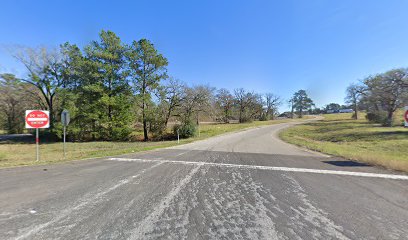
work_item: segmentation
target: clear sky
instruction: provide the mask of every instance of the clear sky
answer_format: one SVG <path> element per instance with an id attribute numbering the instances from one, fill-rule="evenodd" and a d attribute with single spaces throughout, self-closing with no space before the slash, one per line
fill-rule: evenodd
<path id="1" fill-rule="evenodd" d="M 305 89 L 319 107 L 332 102 L 343 103 L 346 88 L 348 84 L 370 75 L 398 67 L 408 67 L 408 1 L 404 0 L 347 0 L 335 1 L 319 0 L 299 1 L 285 0 L 277 1 L 269 0 L 261 1 L 253 0 L 239 1 L 205 0 L 176 1 L 37 1 L 2 0 L 0 6 L 2 10 L 0 16 L 0 72 L 11 72 L 21 76 L 25 74 L 24 68 L 13 60 L 5 49 L 17 44 L 34 47 L 39 45 L 56 46 L 67 41 L 82 46 L 98 38 L 98 34 L 101 29 L 112 30 L 126 42 L 143 38 L 149 38 L 169 60 L 169 74 L 185 82 L 192 84 L 207 84 L 219 88 L 224 87 L 232 90 L 241 87 L 261 93 L 272 92 L 288 99 L 296 90 Z M 280 110 L 288 108 L 286 103 Z"/>

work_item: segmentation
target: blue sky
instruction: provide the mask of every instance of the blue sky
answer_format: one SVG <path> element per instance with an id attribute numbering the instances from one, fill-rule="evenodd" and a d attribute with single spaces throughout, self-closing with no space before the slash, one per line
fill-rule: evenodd
<path id="1" fill-rule="evenodd" d="M 331 1 L 324 0 L 296 1 L 289 0 L 275 1 L 270 0 L 232 1 L 85 1 L 37 1 L 3 0 L 0 4 L 2 11 L 0 15 L 0 72 L 11 72 L 23 77 L 25 69 L 10 57 L 7 49 L 15 45 L 22 45 L 34 47 L 39 45 L 56 46 L 67 41 L 82 46 L 98 38 L 98 33 L 102 29 L 115 31 L 125 43 L 142 38 L 147 38 L 154 42 L 156 46 L 169 60 L 169 74 L 191 84 L 207 84 L 219 88 L 224 87 L 230 89 L 241 87 L 261 93 L 272 92 L 287 99 L 297 90 L 305 88 L 317 105 L 322 106 L 331 102 L 343 103 L 345 88 L 351 83 L 370 75 L 398 67 L 408 67 L 408 1 L 401 0 L 377 1 L 353 0 Z M 288 108 L 286 103 L 280 110 Z"/>

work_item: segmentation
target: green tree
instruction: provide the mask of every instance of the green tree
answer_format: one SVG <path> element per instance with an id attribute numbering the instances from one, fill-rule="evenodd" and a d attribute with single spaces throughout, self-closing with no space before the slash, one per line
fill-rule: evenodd
<path id="1" fill-rule="evenodd" d="M 84 70 L 89 71 L 84 75 L 88 78 L 83 78 L 83 84 L 80 89 L 81 97 L 81 106 L 85 109 L 80 109 L 81 112 L 85 112 L 92 119 L 98 130 L 98 134 L 100 138 L 110 140 L 117 140 L 126 139 L 131 132 L 130 124 L 132 117 L 130 110 L 132 101 L 130 84 L 127 79 L 128 75 L 125 54 L 127 49 L 116 34 L 110 31 L 101 31 L 100 36 L 100 41 L 92 41 L 89 45 L 85 47 L 85 60 L 83 64 Z"/>
<path id="2" fill-rule="evenodd" d="M 329 103 L 331 104 L 327 104 L 325 108 L 326 111 L 331 111 L 329 110 L 336 112 L 338 112 L 339 111 L 341 107 L 340 104 L 334 103 Z"/>
<path id="3" fill-rule="evenodd" d="M 388 126 L 392 126 L 394 112 L 399 108 L 405 105 L 408 101 L 408 73 L 406 69 L 396 69 L 385 72 L 385 73 L 376 75 L 365 79 L 364 82 L 366 90 L 364 98 L 370 105 L 374 106 L 375 111 L 384 111 L 386 114 L 386 119 L 384 125 Z"/>
<path id="4" fill-rule="evenodd" d="M 167 78 L 167 71 L 166 67 L 168 63 L 167 59 L 155 49 L 154 45 L 148 39 L 141 39 L 141 40 L 133 42 L 128 51 L 126 56 L 129 64 L 130 75 L 133 81 L 133 86 L 136 93 L 140 99 L 140 106 L 142 113 L 142 117 L 144 140 L 148 141 L 148 107 L 147 103 L 151 101 L 152 94 L 159 86 L 161 80 Z"/>
<path id="5" fill-rule="evenodd" d="M 312 100 L 312 99 L 309 98 L 305 90 L 298 90 L 293 96 L 293 106 L 297 111 L 299 115 L 299 118 L 302 118 L 305 110 L 309 110 L 314 104 Z"/>
<path id="6" fill-rule="evenodd" d="M 6 74 L 0 74 L 0 110 L 4 118 L 1 124 L 2 126 L 9 134 L 22 133 L 24 129 L 24 115 L 29 106 L 31 106 L 28 98 L 25 84 L 23 83 L 12 74 L 4 73 Z"/>

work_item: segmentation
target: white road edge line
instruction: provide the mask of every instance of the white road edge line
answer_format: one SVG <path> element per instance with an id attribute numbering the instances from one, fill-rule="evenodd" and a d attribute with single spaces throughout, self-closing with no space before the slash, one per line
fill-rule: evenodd
<path id="1" fill-rule="evenodd" d="M 108 160 L 118 161 L 141 162 L 157 162 L 177 164 L 192 165 L 203 165 L 221 167 L 238 168 L 255 169 L 264 170 L 279 171 L 290 172 L 313 173 L 326 174 L 341 175 L 352 176 L 365 177 L 380 178 L 389 179 L 404 180 L 408 180 L 408 175 L 381 174 L 377 173 L 357 172 L 348 171 L 316 169 L 298 168 L 282 167 L 264 166 L 233 164 L 222 163 L 202 162 L 187 161 L 165 160 L 142 159 L 122 158 L 109 158 Z"/>

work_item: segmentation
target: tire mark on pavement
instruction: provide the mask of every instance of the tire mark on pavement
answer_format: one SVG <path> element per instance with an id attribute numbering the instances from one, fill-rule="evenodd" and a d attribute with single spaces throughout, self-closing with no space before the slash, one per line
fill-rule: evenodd
<path id="1" fill-rule="evenodd" d="M 308 201 L 308 196 L 304 190 L 300 185 L 293 177 L 286 175 L 281 175 L 286 178 L 293 187 L 294 188 L 289 189 L 290 193 L 297 195 L 298 199 L 301 201 L 302 205 L 291 207 L 293 211 L 295 216 L 291 218 L 293 223 L 299 223 L 302 217 L 303 222 L 307 222 L 313 225 L 315 229 L 319 229 L 312 232 L 313 238 L 317 239 L 321 239 L 326 237 L 322 236 L 324 230 L 328 235 L 333 237 L 336 239 L 346 240 L 351 239 L 343 234 L 344 229 L 340 226 L 336 225 L 332 220 L 328 218 L 328 213 L 321 209 L 313 205 L 313 204 L 309 199 Z"/>
<path id="2" fill-rule="evenodd" d="M 94 203 L 98 201 L 101 201 L 103 196 L 116 189 L 126 184 L 139 177 L 144 173 L 162 164 L 162 162 L 158 162 L 147 168 L 142 170 L 137 174 L 125 179 L 120 180 L 117 184 L 105 190 L 94 193 L 87 194 L 87 195 L 79 200 L 76 205 L 65 209 L 58 215 L 51 220 L 47 222 L 34 227 L 30 229 L 24 233 L 20 235 L 15 238 L 17 240 L 24 239 L 29 237 L 40 232 L 45 228 L 63 219 L 71 214 L 75 211 L 79 210 L 91 203 Z"/>
<path id="3" fill-rule="evenodd" d="M 131 231 L 132 233 L 129 239 L 133 240 L 134 239 L 145 239 L 146 237 L 145 235 L 153 230 L 155 222 L 157 222 L 165 210 L 173 200 L 179 193 L 184 187 L 186 185 L 190 182 L 192 178 L 198 171 L 203 164 L 197 166 L 184 178 L 168 193 L 158 205 L 153 212 L 144 219 L 139 223 L 137 228 Z"/>

